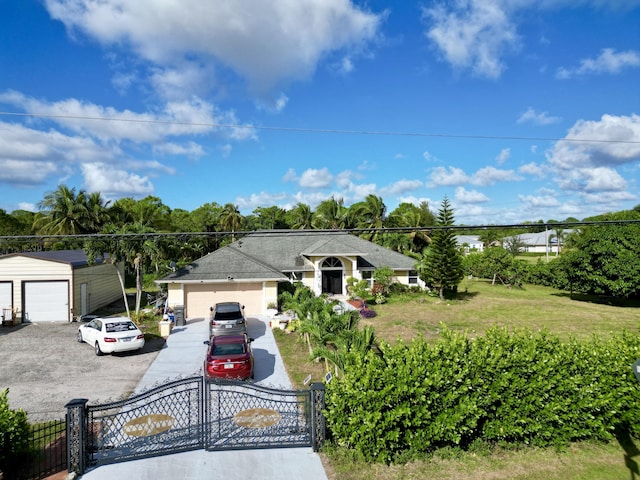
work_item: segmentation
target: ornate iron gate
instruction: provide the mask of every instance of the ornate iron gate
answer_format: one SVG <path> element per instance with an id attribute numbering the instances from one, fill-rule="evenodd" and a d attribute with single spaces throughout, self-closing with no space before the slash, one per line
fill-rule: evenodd
<path id="1" fill-rule="evenodd" d="M 311 446 L 316 452 L 324 441 L 324 384 L 313 384 L 310 390 L 279 390 L 239 381 L 205 381 L 201 376 L 172 381 L 125 400 L 98 405 L 87 405 L 87 399 L 76 399 L 67 404 L 69 422 L 67 434 L 69 470 L 82 475 L 86 467 L 205 448 L 211 450 Z"/>
<path id="2" fill-rule="evenodd" d="M 209 450 L 253 448 L 267 448 L 287 446 L 311 446 L 311 405 L 309 391 L 297 391 L 277 390 L 244 383 L 232 382 L 207 382 L 205 385 L 206 412 L 205 423 L 207 427 L 205 439 L 205 448 Z"/>

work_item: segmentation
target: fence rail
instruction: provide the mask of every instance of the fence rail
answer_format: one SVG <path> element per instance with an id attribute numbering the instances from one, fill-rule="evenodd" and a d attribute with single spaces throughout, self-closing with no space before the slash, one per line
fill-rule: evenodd
<path id="1" fill-rule="evenodd" d="M 29 435 L 29 453 L 26 461 L 21 455 L 17 465 L 8 465 L 11 471 L 5 472 L 6 478 L 21 480 L 40 480 L 60 472 L 67 471 L 67 458 L 66 419 L 59 419 L 31 425 Z"/>

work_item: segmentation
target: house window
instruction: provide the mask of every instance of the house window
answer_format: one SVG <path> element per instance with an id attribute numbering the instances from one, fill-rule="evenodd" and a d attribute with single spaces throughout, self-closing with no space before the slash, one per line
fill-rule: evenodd
<path id="1" fill-rule="evenodd" d="M 343 265 L 339 258 L 333 257 L 329 257 L 323 261 L 322 266 L 323 269 L 335 269 L 337 268 L 342 269 Z"/>
<path id="2" fill-rule="evenodd" d="M 362 271 L 362 278 L 368 282 L 369 286 L 369 288 L 372 288 L 373 284 L 373 272 L 369 270 L 370 271 Z"/>
<path id="3" fill-rule="evenodd" d="M 411 285 L 417 285 L 418 283 L 418 272 L 415 270 L 410 270 L 408 273 L 408 284 Z"/>

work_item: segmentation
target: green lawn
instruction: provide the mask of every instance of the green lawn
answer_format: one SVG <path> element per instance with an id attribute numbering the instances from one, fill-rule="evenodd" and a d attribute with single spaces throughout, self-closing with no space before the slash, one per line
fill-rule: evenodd
<path id="1" fill-rule="evenodd" d="M 512 328 L 546 329 L 564 339 L 570 338 L 585 339 L 593 335 L 605 336 L 623 330 L 638 332 L 640 325 L 640 309 L 632 305 L 617 306 L 578 296 L 571 297 L 568 293 L 548 288 L 528 285 L 521 289 L 495 285 L 489 281 L 468 279 L 461 282 L 458 299 L 440 302 L 438 298 L 422 294 L 391 298 L 386 304 L 372 306 L 379 313 L 375 318 L 361 320 L 361 325 L 373 325 L 378 338 L 394 344 L 398 339 L 409 340 L 421 334 L 427 340 L 436 340 L 442 324 L 452 329 L 466 332 L 473 337 L 481 334 L 494 325 Z M 330 479 L 347 480 L 453 479 L 470 478 L 477 480 L 597 480 L 640 479 L 636 462 L 640 462 L 640 455 L 625 460 L 625 451 L 618 443 L 602 444 L 583 443 L 573 445 L 564 451 L 527 448 L 515 451 L 472 452 L 442 451 L 421 460 L 401 465 L 368 464 L 357 459 L 352 452 L 337 448 L 327 448 L 321 455 Z M 300 386 L 309 373 L 314 381 L 320 381 L 324 373 L 323 365 L 309 361 L 307 348 L 296 335 L 276 331 L 276 338 L 289 374 L 295 385 Z"/>

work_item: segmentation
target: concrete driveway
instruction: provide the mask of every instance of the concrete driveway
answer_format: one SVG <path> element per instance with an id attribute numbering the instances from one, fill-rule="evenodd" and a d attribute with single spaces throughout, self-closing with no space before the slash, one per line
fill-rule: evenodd
<path id="1" fill-rule="evenodd" d="M 202 450 L 119 463 L 97 467 L 85 473 L 82 478 L 89 480 L 110 480 L 116 478 L 129 478 L 143 480 L 173 480 L 177 478 L 193 480 L 286 480 L 290 479 L 327 480 L 327 476 L 318 455 L 310 447 L 220 451 L 210 452 Z M 206 350 L 206 341 L 208 334 L 208 324 L 204 318 L 187 319 L 187 326 L 175 326 L 167 341 L 136 387 L 138 392 L 163 383 L 168 379 L 191 376 L 195 373 L 200 373 Z M 267 386 L 290 389 L 291 383 L 287 375 L 272 332 L 267 317 L 249 317 L 248 322 L 248 335 L 254 338 L 255 371 L 254 375 L 256 383 Z"/>

